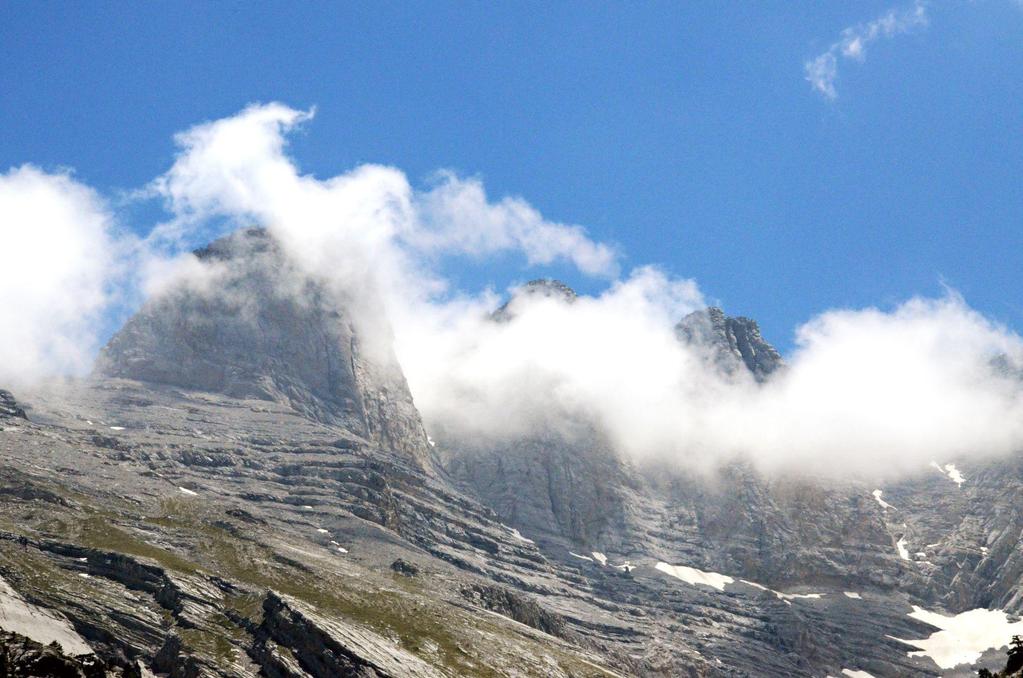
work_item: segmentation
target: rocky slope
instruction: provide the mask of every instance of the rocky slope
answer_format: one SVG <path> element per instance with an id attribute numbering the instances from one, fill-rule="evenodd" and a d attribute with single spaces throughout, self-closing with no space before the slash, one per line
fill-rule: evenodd
<path id="1" fill-rule="evenodd" d="M 952 613 L 988 606 L 1019 612 L 1023 517 L 1017 507 L 1023 476 L 1020 459 L 959 468 L 967 480 L 958 485 L 944 469 L 882 488 L 801 478 L 766 479 L 741 464 L 723 468 L 713 480 L 670 469 L 638 467 L 619 457 L 590 421 L 571 422 L 573 433 L 543 430 L 499 445 L 440 437 L 431 447 L 390 346 L 381 347 L 337 291 L 298 273 L 263 231 L 247 231 L 217 242 L 199 253 L 207 284 L 183 284 L 151 302 L 109 342 L 93 378 L 0 397 L 0 622 L 4 657 L 42 652 L 34 643 L 61 642 L 50 654 L 84 673 L 79 655 L 92 656 L 88 675 L 247 676 L 838 676 L 845 669 L 885 675 L 937 675 L 943 669 L 901 639 L 925 639 L 938 630 L 912 606 Z M 711 310 L 680 322 L 679 340 L 702 343 L 724 370 L 747 369 L 756 379 L 769 379 L 781 361 L 751 322 Z M 538 293 L 573 296 L 549 281 L 533 286 Z"/>

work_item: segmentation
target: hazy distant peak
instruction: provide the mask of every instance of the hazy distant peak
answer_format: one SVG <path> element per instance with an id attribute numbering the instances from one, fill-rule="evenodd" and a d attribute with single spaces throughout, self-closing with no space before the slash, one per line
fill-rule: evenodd
<path id="1" fill-rule="evenodd" d="M 493 313 L 492 318 L 497 321 L 509 321 L 514 315 L 510 307 L 517 301 L 528 298 L 547 298 L 554 299 L 568 303 L 573 303 L 578 297 L 577 293 L 570 287 L 559 280 L 548 278 L 538 278 L 530 281 L 515 289 L 510 299 Z"/>

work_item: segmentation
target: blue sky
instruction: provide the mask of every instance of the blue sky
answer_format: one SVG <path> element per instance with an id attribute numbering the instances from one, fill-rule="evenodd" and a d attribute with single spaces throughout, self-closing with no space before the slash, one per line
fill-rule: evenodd
<path id="1" fill-rule="evenodd" d="M 73 167 L 79 180 L 110 195 L 143 185 L 172 165 L 175 133 L 200 122 L 233 114 L 250 102 L 279 100 L 297 108 L 317 107 L 317 117 L 292 140 L 291 152 L 305 171 L 330 177 L 363 162 L 392 164 L 423 183 L 440 167 L 482 177 L 491 196 L 520 195 L 553 220 L 584 225 L 595 239 L 617 243 L 628 266 L 655 262 L 678 275 L 692 277 L 730 313 L 756 316 L 769 339 L 788 348 L 794 326 L 827 308 L 893 304 L 915 294 L 938 295 L 943 282 L 962 292 L 973 308 L 1023 330 L 1023 187 L 1023 6 L 1011 0 L 927 3 L 925 22 L 867 44 L 863 61 L 838 56 L 834 100 L 813 89 L 804 64 L 831 49 L 848 28 L 861 31 L 888 12 L 905 13 L 916 7 L 907 2 L 605 5 L 596 3 L 384 4 L 354 7 L 313 3 L 3 3 L 0 15 L 0 171 L 29 161 L 49 170 Z M 481 267 L 459 266 L 449 273 L 469 288 L 531 277 L 519 261 Z M 602 284 L 564 268 L 550 270 L 586 291 Z M 126 210 L 124 218 L 141 231 L 153 225 L 147 210 Z"/>

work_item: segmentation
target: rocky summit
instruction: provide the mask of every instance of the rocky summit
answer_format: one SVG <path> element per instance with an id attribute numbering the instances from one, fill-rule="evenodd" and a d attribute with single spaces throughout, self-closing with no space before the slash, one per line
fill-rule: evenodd
<path id="1" fill-rule="evenodd" d="M 941 458 L 917 477 L 879 486 L 802 477 L 766 477 L 738 462 L 699 476 L 677 468 L 637 464 L 619 455 L 594 423 L 576 419 L 496 443 L 452 434 L 428 438 L 398 363 L 380 327 L 324 282 L 298 272 L 265 230 L 240 231 L 195 253 L 203 274 L 165 290 L 128 321 L 103 350 L 93 376 L 0 396 L 0 675 L 360 677 L 507 676 L 970 676 L 978 666 L 999 666 L 1023 605 L 1023 456 L 967 464 Z M 758 382 L 784 370 L 780 355 L 762 338 L 755 322 L 709 309 L 679 320 L 677 339 L 698 346 L 726 374 L 744 370 Z M 573 291 L 545 280 L 525 290 L 571 302 Z M 514 302 L 493 316 L 500 323 L 514 310 Z"/>
<path id="2" fill-rule="evenodd" d="M 709 350 L 715 364 L 729 375 L 745 369 L 759 381 L 763 381 L 784 364 L 781 356 L 776 349 L 763 339 L 757 322 L 748 318 L 726 316 L 721 308 L 710 307 L 685 316 L 675 327 L 678 338 L 687 343 L 705 347 Z"/>

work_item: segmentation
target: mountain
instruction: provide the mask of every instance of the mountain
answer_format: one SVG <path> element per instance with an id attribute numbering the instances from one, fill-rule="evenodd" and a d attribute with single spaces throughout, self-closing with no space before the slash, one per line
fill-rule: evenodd
<path id="1" fill-rule="evenodd" d="M 368 349 L 356 329 L 356 319 L 342 307 L 324 283 L 301 274 L 264 229 L 249 229 L 234 233 L 194 253 L 211 270 L 203 282 L 181 286 L 155 299 L 127 322 L 102 351 L 96 366 L 97 375 L 170 385 L 245 399 L 264 399 L 282 403 L 316 421 L 340 426 L 389 448 L 402 449 L 423 460 L 427 453 L 427 439 L 404 377 L 390 346 Z"/>
<path id="2" fill-rule="evenodd" d="M 1015 620 L 979 608 L 1021 612 L 1023 457 L 921 469 L 920 476 L 879 487 L 805 477 L 765 477 L 740 461 L 702 474 L 630 461 L 619 454 L 595 421 L 573 413 L 517 438 L 491 441 L 442 432 L 431 445 L 382 323 L 343 291 L 302 271 L 265 230 L 234 233 L 195 253 L 202 275 L 183 280 L 148 303 L 108 342 L 91 378 L 0 396 L 0 661 L 13 656 L 8 675 L 29 675 L 28 663 L 46 661 L 75 675 L 116 676 L 820 676 L 860 670 L 876 676 L 966 675 L 974 663 L 997 665 Z M 753 322 L 710 309 L 680 321 L 678 339 L 699 346 L 723 371 L 747 370 L 756 380 L 767 381 L 784 365 Z M 978 628 L 988 623 L 990 642 L 956 669 L 944 669 L 950 650 L 919 642 L 945 626 Z M 541 281 L 518 293 L 575 298 L 560 282 Z M 515 300 L 493 314 L 497 323 L 514 315 Z"/>

